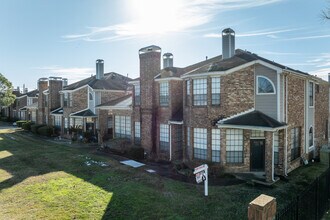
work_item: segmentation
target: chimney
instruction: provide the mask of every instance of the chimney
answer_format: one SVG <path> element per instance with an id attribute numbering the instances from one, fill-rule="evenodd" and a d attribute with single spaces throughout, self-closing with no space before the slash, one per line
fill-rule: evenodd
<path id="1" fill-rule="evenodd" d="M 141 117 L 141 134 L 150 134 L 141 139 L 141 145 L 147 153 L 156 152 L 156 140 L 155 138 L 157 129 L 156 124 L 156 118 L 154 110 L 155 97 L 154 86 L 155 85 L 154 78 L 156 75 L 160 73 L 161 61 L 161 48 L 153 45 L 139 49 L 140 69 L 140 93 L 141 101 L 140 105 Z"/>
<path id="2" fill-rule="evenodd" d="M 68 79 L 66 78 L 64 78 L 62 79 L 63 83 L 63 87 L 67 86 L 68 84 Z"/>
<path id="3" fill-rule="evenodd" d="M 172 67 L 173 67 L 173 54 L 171 53 L 165 53 L 163 56 L 163 68 Z"/>
<path id="4" fill-rule="evenodd" d="M 25 94 L 26 93 L 25 90 L 25 84 L 23 84 L 23 89 L 22 93 Z"/>
<path id="5" fill-rule="evenodd" d="M 97 60 L 96 61 L 96 79 L 102 79 L 104 76 L 104 60 L 100 59 L 99 59 Z"/>
<path id="6" fill-rule="evenodd" d="M 28 94 L 28 88 L 25 88 L 23 92 L 26 94 L 27 92 Z"/>
<path id="7" fill-rule="evenodd" d="M 20 94 L 20 88 L 21 87 L 17 86 L 17 90 Z"/>
<path id="8" fill-rule="evenodd" d="M 226 59 L 231 57 L 235 55 L 235 33 L 231 28 L 227 28 L 222 31 L 222 59 Z"/>

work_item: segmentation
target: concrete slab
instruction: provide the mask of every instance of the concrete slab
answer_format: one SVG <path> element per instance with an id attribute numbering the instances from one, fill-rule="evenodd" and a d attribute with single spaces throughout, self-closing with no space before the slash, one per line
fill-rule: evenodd
<path id="1" fill-rule="evenodd" d="M 132 160 L 126 160 L 124 161 L 120 161 L 120 163 L 130 166 L 136 168 L 140 167 L 145 165 L 145 164 Z"/>

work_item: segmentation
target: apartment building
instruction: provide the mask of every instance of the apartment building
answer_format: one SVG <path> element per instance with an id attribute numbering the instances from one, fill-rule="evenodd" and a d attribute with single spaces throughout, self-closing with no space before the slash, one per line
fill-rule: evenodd
<path id="1" fill-rule="evenodd" d="M 140 78 L 130 82 L 134 87 L 132 99 L 131 116 L 126 112 L 126 117 L 132 121 L 128 125 L 131 130 L 131 140 L 139 144 L 154 158 L 170 160 L 181 159 L 188 161 L 211 162 L 222 167 L 228 172 L 265 172 L 266 181 L 271 182 L 275 180 L 275 175 L 284 175 L 301 165 L 302 158 L 307 160 L 318 156 L 320 147 L 328 142 L 329 92 L 329 83 L 321 79 L 304 72 L 290 68 L 247 51 L 235 49 L 235 32 L 231 29 L 226 29 L 222 31 L 223 51 L 222 55 L 182 68 L 173 67 L 173 55 L 168 53 L 163 55 L 164 68 L 161 70 L 161 48 L 153 45 L 139 50 L 140 64 Z"/>

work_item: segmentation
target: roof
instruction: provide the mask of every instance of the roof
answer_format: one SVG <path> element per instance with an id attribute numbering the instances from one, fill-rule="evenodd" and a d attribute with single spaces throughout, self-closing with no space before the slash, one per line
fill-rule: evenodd
<path id="1" fill-rule="evenodd" d="M 277 128 L 285 126 L 286 124 L 280 122 L 261 112 L 257 110 L 252 110 L 254 111 L 247 111 L 246 113 L 232 117 L 218 121 L 218 125 L 224 125 L 241 126 L 258 127 L 273 128 Z"/>
<path id="2" fill-rule="evenodd" d="M 59 108 L 54 110 L 50 113 L 53 114 L 58 115 L 62 115 L 63 113 L 63 108 Z"/>
<path id="3" fill-rule="evenodd" d="M 167 78 L 176 77 L 180 77 L 184 72 L 184 68 L 172 67 L 167 67 L 163 69 L 162 69 L 160 73 L 161 74 L 159 74 L 154 78 L 156 79 Z"/>
<path id="4" fill-rule="evenodd" d="M 132 94 L 127 95 L 110 101 L 99 105 L 95 107 L 101 107 L 110 106 L 114 106 L 122 102 L 131 98 L 132 96 Z"/>
<path id="5" fill-rule="evenodd" d="M 309 75 L 309 74 L 301 71 L 290 68 L 275 62 L 259 56 L 256 54 L 246 51 L 240 50 L 242 49 L 238 49 L 235 51 L 235 55 L 227 59 L 223 59 L 219 57 L 211 62 L 207 62 L 203 65 L 191 71 L 186 73 L 186 75 L 193 75 L 201 73 L 220 71 L 225 71 L 242 65 L 248 63 L 252 61 L 260 60 L 267 63 L 282 69 L 284 69 L 297 72 L 298 73 L 304 75 Z"/>
<path id="6" fill-rule="evenodd" d="M 77 89 L 86 85 L 88 85 L 92 88 L 95 89 L 116 90 L 126 90 L 128 86 L 127 82 L 132 80 L 129 78 L 114 72 L 109 72 L 111 73 L 106 73 L 102 79 L 96 79 L 96 76 L 92 76 L 90 77 L 77 82 L 69 85 L 63 88 L 64 92 L 66 90 L 72 90 Z"/>
<path id="7" fill-rule="evenodd" d="M 37 97 L 37 96 L 39 92 L 36 88 L 35 90 L 33 90 L 29 92 L 22 94 L 21 94 L 17 97 L 22 97 L 26 95 L 28 97 Z"/>
<path id="8" fill-rule="evenodd" d="M 89 109 L 85 110 L 79 112 L 73 113 L 69 116 L 72 117 L 98 117 Z"/>

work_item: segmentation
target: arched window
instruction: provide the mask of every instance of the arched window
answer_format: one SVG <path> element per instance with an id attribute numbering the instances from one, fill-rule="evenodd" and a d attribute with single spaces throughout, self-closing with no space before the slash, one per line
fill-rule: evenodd
<path id="1" fill-rule="evenodd" d="M 93 100 L 93 96 L 92 93 L 89 93 L 89 100 L 92 101 Z"/>
<path id="2" fill-rule="evenodd" d="M 258 76 L 257 79 L 257 94 L 275 94 L 275 87 L 272 81 L 266 77 L 262 76 Z"/>
<path id="3" fill-rule="evenodd" d="M 310 127 L 309 132 L 309 147 L 313 146 L 313 129 L 314 128 Z"/>

